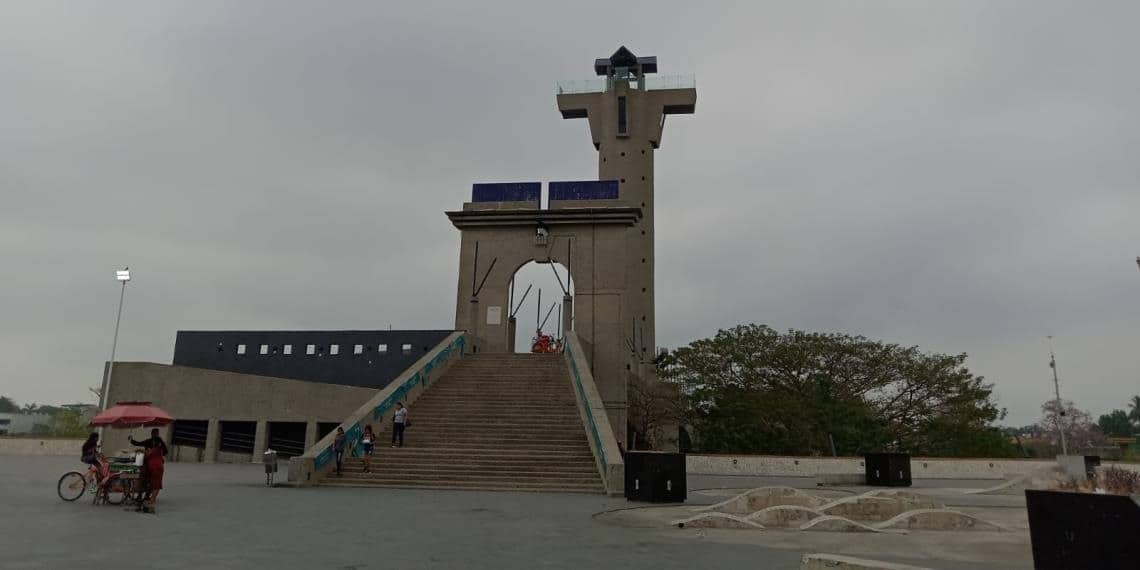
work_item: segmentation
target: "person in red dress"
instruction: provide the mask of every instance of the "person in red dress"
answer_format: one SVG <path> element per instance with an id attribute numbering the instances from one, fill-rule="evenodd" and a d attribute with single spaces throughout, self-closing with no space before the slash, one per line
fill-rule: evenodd
<path id="1" fill-rule="evenodd" d="M 165 458 L 168 452 L 166 444 L 159 435 L 159 430 L 156 428 L 151 430 L 151 438 L 143 441 L 136 441 L 130 437 L 131 444 L 145 448 L 142 473 L 146 494 L 145 504 L 139 509 L 145 512 L 154 512 L 157 499 L 163 485 L 164 466 Z"/>

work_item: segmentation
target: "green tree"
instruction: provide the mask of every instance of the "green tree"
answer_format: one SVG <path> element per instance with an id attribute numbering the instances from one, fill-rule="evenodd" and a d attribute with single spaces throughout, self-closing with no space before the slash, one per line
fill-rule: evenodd
<path id="1" fill-rule="evenodd" d="M 973 455 L 980 449 L 991 450 L 986 455 L 1011 456 L 1017 451 L 992 425 L 1004 416 L 992 397 L 992 386 L 963 366 L 966 355 L 942 355 L 845 334 L 794 331 L 782 333 L 765 326 L 752 324 L 719 331 L 714 338 L 699 340 L 666 355 L 662 360 L 665 379 L 678 384 L 685 399 L 688 422 L 696 428 L 696 445 L 701 451 L 800 454 L 829 454 L 833 440 L 837 453 L 854 454 L 891 448 L 922 454 Z"/>
<path id="2" fill-rule="evenodd" d="M 1133 431 L 1133 425 L 1127 413 L 1122 410 L 1117 409 L 1099 417 L 1097 423 L 1101 431 L 1108 436 L 1114 436 L 1127 437 L 1132 435 Z"/>
<path id="3" fill-rule="evenodd" d="M 84 437 L 91 431 L 83 417 L 78 411 L 72 409 L 60 408 L 53 416 L 52 420 L 51 435 L 58 437 Z"/>
<path id="4" fill-rule="evenodd" d="M 9 397 L 5 396 L 0 396 L 0 413 L 17 413 L 20 411 L 20 407 L 18 406 L 14 400 Z"/>
<path id="5" fill-rule="evenodd" d="M 1130 410 L 1128 416 L 1131 421 L 1140 429 L 1140 395 L 1133 395 L 1129 403 Z"/>

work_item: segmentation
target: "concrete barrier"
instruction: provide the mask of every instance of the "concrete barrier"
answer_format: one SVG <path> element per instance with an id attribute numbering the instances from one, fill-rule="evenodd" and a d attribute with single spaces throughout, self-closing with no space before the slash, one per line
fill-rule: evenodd
<path id="1" fill-rule="evenodd" d="M 863 559 L 844 556 L 825 554 L 806 554 L 801 558 L 800 570 L 932 570 L 928 568 Z"/>
<path id="2" fill-rule="evenodd" d="M 74 455 L 77 461 L 81 454 L 81 450 L 85 440 L 81 439 L 28 438 L 20 438 L 0 437 L 0 455 L 58 456 Z"/>
<path id="3" fill-rule="evenodd" d="M 576 401 L 591 449 L 607 494 L 614 496 L 624 495 L 625 466 L 623 457 L 609 420 L 604 403 L 597 388 L 577 335 L 569 331 L 565 337 L 564 354 L 574 386 Z"/>
<path id="4" fill-rule="evenodd" d="M 822 480 L 854 480 L 865 472 L 862 458 L 852 457 L 829 458 L 823 457 L 768 456 L 756 455 L 712 455 L 690 454 L 686 457 L 688 474 L 702 475 L 797 477 L 816 477 Z M 914 457 L 911 463 L 912 479 L 986 479 L 1001 480 L 1032 472 L 1039 469 L 1056 465 L 1054 460 L 1033 460 L 970 458 L 934 458 Z"/>

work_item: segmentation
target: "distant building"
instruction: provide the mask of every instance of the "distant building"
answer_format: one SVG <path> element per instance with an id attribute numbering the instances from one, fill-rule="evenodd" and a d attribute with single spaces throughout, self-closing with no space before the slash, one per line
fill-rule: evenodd
<path id="1" fill-rule="evenodd" d="M 0 435 L 19 435 L 37 433 L 46 433 L 50 431 L 51 425 L 51 416 L 44 414 L 4 413 L 0 413 Z"/>

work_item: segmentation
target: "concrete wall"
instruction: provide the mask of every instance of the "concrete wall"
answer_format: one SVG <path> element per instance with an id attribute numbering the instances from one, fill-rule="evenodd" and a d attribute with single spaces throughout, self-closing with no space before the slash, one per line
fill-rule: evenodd
<path id="1" fill-rule="evenodd" d="M 687 455 L 687 469 L 690 474 L 714 475 L 811 477 L 832 474 L 864 474 L 864 467 L 862 458 L 843 457 L 838 458 L 778 456 L 728 455 L 691 455 Z M 918 479 L 989 479 L 1000 480 L 1056 465 L 1055 460 L 975 459 L 931 458 L 914 457 L 912 461 L 912 477 Z"/>
<path id="2" fill-rule="evenodd" d="M 0 437 L 0 455 L 45 455 L 64 456 L 73 455 L 78 463 L 84 439 L 19 438 Z"/>
<path id="3" fill-rule="evenodd" d="M 109 391 L 109 402 L 132 400 L 148 401 L 165 410 L 177 419 L 209 421 L 210 434 L 207 438 L 207 449 L 200 454 L 202 461 L 250 461 L 253 455 L 238 454 L 240 459 L 228 454 L 219 456 L 217 449 L 220 421 L 257 421 L 260 428 L 266 422 L 286 421 L 307 422 L 315 440 L 316 422 L 338 422 L 375 394 L 376 390 L 371 389 L 142 362 L 117 362 Z M 130 447 L 127 437 L 132 434 L 137 440 L 149 433 L 149 429 L 121 430 L 104 430 L 103 453 L 114 454 Z M 177 460 L 196 461 L 199 454 L 188 449 L 174 454 Z M 264 450 L 267 435 L 264 429 L 259 429 L 255 451 Z M 171 442 L 171 429 L 167 426 L 161 432 L 166 441 Z"/>

